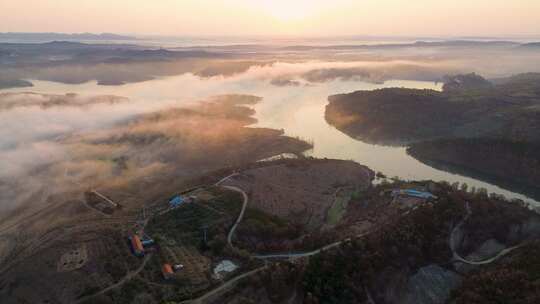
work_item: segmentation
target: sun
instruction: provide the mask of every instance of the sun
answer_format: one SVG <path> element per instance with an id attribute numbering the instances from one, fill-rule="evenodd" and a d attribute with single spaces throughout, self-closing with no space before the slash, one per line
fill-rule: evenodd
<path id="1" fill-rule="evenodd" d="M 319 8 L 318 4 L 316 0 L 272 0 L 268 1 L 264 0 L 259 3 L 260 7 L 265 13 L 274 18 L 280 21 L 299 21 L 305 19 L 312 16 L 317 13 Z"/>

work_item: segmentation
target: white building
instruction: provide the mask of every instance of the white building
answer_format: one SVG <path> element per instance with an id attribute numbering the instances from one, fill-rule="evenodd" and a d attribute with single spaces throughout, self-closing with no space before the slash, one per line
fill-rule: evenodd
<path id="1" fill-rule="evenodd" d="M 238 266 L 231 261 L 229 260 L 222 260 L 214 269 L 214 277 L 217 279 L 221 279 L 227 274 L 235 271 L 240 266 Z"/>

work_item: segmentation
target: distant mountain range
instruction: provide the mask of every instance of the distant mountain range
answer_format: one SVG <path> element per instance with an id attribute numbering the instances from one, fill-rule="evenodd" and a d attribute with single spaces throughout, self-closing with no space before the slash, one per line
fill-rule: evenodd
<path id="1" fill-rule="evenodd" d="M 304 51 L 315 49 L 395 49 L 411 47 L 417 48 L 430 47 L 452 47 L 457 48 L 462 47 L 507 47 L 522 46 L 533 47 L 536 45 L 540 45 L 540 43 L 529 43 L 523 44 L 519 42 L 500 40 L 485 41 L 469 40 L 455 40 L 433 41 L 423 41 L 419 40 L 414 42 L 394 43 L 367 44 L 334 45 L 322 45 L 318 46 L 308 45 L 295 45 L 283 47 L 282 49 Z"/>
<path id="2" fill-rule="evenodd" d="M 529 48 L 540 48 L 540 42 L 535 42 L 531 43 L 523 44 L 522 47 Z"/>
<path id="3" fill-rule="evenodd" d="M 71 34 L 61 33 L 35 33 L 13 32 L 7 32 L 5 33 L 0 33 L 0 40 L 18 40 L 41 41 L 68 40 L 74 40 L 78 41 L 85 40 L 136 40 L 136 37 L 120 35 L 116 34 L 108 33 L 95 34 L 91 33 L 75 33 Z"/>

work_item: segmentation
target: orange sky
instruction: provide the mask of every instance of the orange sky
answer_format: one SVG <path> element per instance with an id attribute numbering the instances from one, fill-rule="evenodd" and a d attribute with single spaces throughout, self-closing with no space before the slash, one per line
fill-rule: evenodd
<path id="1" fill-rule="evenodd" d="M 428 0 L 255 0 L 77 0 L 0 0 L 0 32 L 14 31 L 45 32 L 103 32 L 176 35 L 402 35 L 406 36 L 427 35 L 467 36 L 474 35 L 496 36 L 507 35 L 540 35 L 540 0 L 454 0 L 450 1 Z"/>

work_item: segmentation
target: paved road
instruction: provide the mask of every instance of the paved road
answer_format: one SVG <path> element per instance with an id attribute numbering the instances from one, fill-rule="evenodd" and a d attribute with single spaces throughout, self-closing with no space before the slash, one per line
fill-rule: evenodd
<path id="1" fill-rule="evenodd" d="M 232 284 L 236 283 L 237 281 L 252 275 L 265 269 L 269 266 L 267 265 L 261 267 L 236 277 L 228 281 L 219 287 L 194 300 L 188 300 L 179 303 L 182 304 L 204 304 L 204 301 L 217 294 L 227 288 L 232 287 Z M 352 238 L 346 238 L 346 239 L 326 245 L 316 250 L 308 252 L 300 253 L 275 254 L 265 255 L 255 255 L 251 257 L 259 259 L 288 258 L 293 258 L 291 259 L 301 258 L 315 255 L 321 253 L 322 251 L 330 249 L 338 246 L 344 242 L 350 241 Z M 364 233 L 359 235 L 356 237 L 360 237 L 368 234 L 369 233 Z"/>
<path id="2" fill-rule="evenodd" d="M 456 254 L 454 254 L 454 260 L 455 260 L 471 265 L 482 265 L 491 263 L 514 250 L 523 246 L 525 244 L 518 244 L 518 245 L 501 250 L 497 255 L 488 259 L 479 261 L 472 261 L 466 260 L 460 256 Z"/>
<path id="3" fill-rule="evenodd" d="M 228 281 L 216 288 L 196 299 L 180 302 L 180 304 L 201 304 L 205 303 L 205 301 L 218 294 L 222 291 L 227 289 L 231 287 L 240 280 L 255 274 L 267 268 L 267 265 L 260 267 L 240 275 Z"/>
<path id="4" fill-rule="evenodd" d="M 228 234 L 227 239 L 229 245 L 234 248 L 233 244 L 232 243 L 232 238 L 236 229 L 238 225 L 242 220 L 248 203 L 248 197 L 246 193 L 241 189 L 237 187 L 233 186 L 223 186 L 224 188 L 241 193 L 243 197 L 243 205 L 239 215 L 236 221 L 232 227 L 231 228 Z"/>
<path id="5" fill-rule="evenodd" d="M 456 234 L 457 232 L 463 225 L 468 219 L 472 213 L 469 203 L 470 202 L 466 202 L 466 215 L 454 228 L 451 233 L 449 240 L 449 245 L 452 251 L 453 255 L 453 260 L 456 261 L 471 265 L 482 265 L 489 264 L 495 261 L 501 257 L 520 247 L 524 245 L 524 243 L 519 244 L 515 246 L 503 249 L 496 255 L 488 259 L 477 261 L 473 261 L 467 260 L 458 254 L 456 249 L 457 245 Z"/>
<path id="6" fill-rule="evenodd" d="M 223 178 L 217 182 L 216 181 L 215 186 L 219 186 L 224 182 L 230 178 L 234 177 L 235 176 L 239 175 L 238 171 L 233 173 Z"/>
<path id="7" fill-rule="evenodd" d="M 454 258 L 458 255 L 456 251 L 457 244 L 456 235 L 463 225 L 468 219 L 472 213 L 471 209 L 470 208 L 469 202 L 466 202 L 465 205 L 466 210 L 466 214 L 464 218 L 454 227 L 450 235 L 449 242 L 449 246 L 453 252 Z"/>
<path id="8" fill-rule="evenodd" d="M 237 281 L 252 275 L 259 272 L 268 267 L 267 265 L 261 267 L 236 277 L 228 281 L 219 287 L 196 299 L 180 302 L 180 304 L 204 304 L 206 300 L 217 294 L 227 288 L 232 287 L 232 284 L 236 283 Z M 259 259 L 288 258 L 301 258 L 310 256 L 318 254 L 323 251 L 338 246 L 342 243 L 350 240 L 350 237 L 341 241 L 332 243 L 321 248 L 310 252 L 300 253 L 279 254 L 267 255 L 255 255 L 251 257 Z"/>
<path id="9" fill-rule="evenodd" d="M 241 189 L 237 187 L 233 186 L 221 186 L 222 183 L 235 176 L 239 175 L 239 173 L 238 172 L 234 172 L 215 183 L 216 186 L 220 186 L 227 189 L 237 192 L 241 193 L 243 197 L 243 203 L 242 208 L 238 217 L 236 221 L 232 227 L 231 228 L 228 234 L 227 239 L 228 244 L 233 248 L 234 248 L 233 244 L 232 243 L 232 238 L 236 229 L 238 225 L 242 220 L 249 200 L 247 193 Z"/>
<path id="10" fill-rule="evenodd" d="M 309 252 L 289 253 L 270 254 L 264 255 L 253 255 L 252 258 L 263 259 L 293 259 L 307 257 L 319 254 L 323 251 L 336 247 L 340 245 L 345 242 L 351 241 L 351 238 L 347 238 L 340 241 L 335 242 L 324 246 L 318 249 Z M 356 237 L 364 236 L 365 234 L 360 235 Z"/>
<path id="11" fill-rule="evenodd" d="M 278 254 L 258 255 L 253 255 L 252 258 L 263 259 L 284 259 L 282 258 L 293 259 L 307 257 L 319 254 L 324 251 L 337 247 L 343 243 L 351 241 L 353 239 L 350 237 L 342 240 L 331 243 L 313 251 L 296 253 L 282 253 Z M 371 232 L 365 232 L 354 236 L 353 238 L 358 238 L 363 237 L 369 234 Z"/>
<path id="12" fill-rule="evenodd" d="M 74 302 L 73 301 L 74 304 L 81 303 L 97 296 L 105 293 L 122 285 L 140 273 L 144 268 L 148 261 L 152 256 L 152 253 L 148 253 L 141 264 L 137 269 L 133 271 L 129 271 L 121 280 L 114 284 L 109 286 L 106 288 L 101 290 L 96 293 L 81 298 Z"/>

